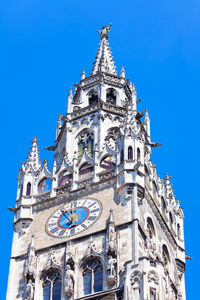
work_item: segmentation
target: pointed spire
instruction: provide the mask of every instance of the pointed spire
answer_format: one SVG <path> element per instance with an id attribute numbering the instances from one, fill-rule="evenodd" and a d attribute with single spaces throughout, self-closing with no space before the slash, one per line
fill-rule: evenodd
<path id="1" fill-rule="evenodd" d="M 120 74 L 121 77 L 125 78 L 125 70 L 123 66 L 122 67 Z"/>
<path id="2" fill-rule="evenodd" d="M 57 139 L 61 130 L 62 124 L 62 115 L 60 114 L 59 113 L 56 127 L 56 139 Z"/>
<path id="3" fill-rule="evenodd" d="M 148 110 L 146 110 L 146 112 L 144 122 L 145 127 L 148 137 L 150 137 L 150 120 L 148 112 Z"/>
<path id="4" fill-rule="evenodd" d="M 68 95 L 67 111 L 68 114 L 72 113 L 71 112 L 71 107 L 73 100 L 73 89 L 74 88 L 70 87 L 70 91 Z"/>
<path id="5" fill-rule="evenodd" d="M 108 27 L 104 25 L 101 30 L 98 30 L 101 40 L 97 54 L 92 71 L 92 75 L 94 75 L 101 71 L 113 74 L 114 75 L 116 75 L 116 68 L 114 64 L 112 53 L 111 53 L 108 41 L 108 31 L 110 31 L 111 23 Z"/>
<path id="6" fill-rule="evenodd" d="M 85 71 L 83 68 L 81 75 L 81 80 L 84 80 L 86 76 Z"/>
<path id="7" fill-rule="evenodd" d="M 38 140 L 35 136 L 32 141 L 32 145 L 30 149 L 29 154 L 27 158 L 27 165 L 26 163 L 27 167 L 33 166 L 32 167 L 35 171 L 39 169 L 41 165 L 41 163 L 39 159 L 39 153 L 38 144 Z"/>

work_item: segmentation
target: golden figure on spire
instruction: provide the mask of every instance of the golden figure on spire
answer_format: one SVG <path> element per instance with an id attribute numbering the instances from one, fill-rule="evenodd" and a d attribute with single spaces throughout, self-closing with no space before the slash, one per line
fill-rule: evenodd
<path id="1" fill-rule="evenodd" d="M 112 23 L 111 25 L 111 22 L 109 26 L 103 25 L 101 30 L 97 30 L 97 32 L 98 32 L 101 39 L 103 39 L 105 37 L 107 40 L 108 38 L 108 33 L 111 29 Z"/>

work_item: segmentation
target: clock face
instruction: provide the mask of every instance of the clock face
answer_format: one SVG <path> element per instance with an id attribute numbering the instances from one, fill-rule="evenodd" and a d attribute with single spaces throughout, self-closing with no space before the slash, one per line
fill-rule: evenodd
<path id="1" fill-rule="evenodd" d="M 87 198 L 85 199 L 77 200 L 67 204 L 63 206 L 53 213 L 48 219 L 46 223 L 46 232 L 50 235 L 58 238 L 69 237 L 82 231 L 85 230 L 95 222 L 100 217 L 102 210 L 102 206 L 99 201 L 94 199 Z"/>

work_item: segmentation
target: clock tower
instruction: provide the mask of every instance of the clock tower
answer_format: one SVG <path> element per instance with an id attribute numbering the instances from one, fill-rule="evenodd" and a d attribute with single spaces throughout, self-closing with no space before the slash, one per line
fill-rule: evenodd
<path id="1" fill-rule="evenodd" d="M 55 144 L 47 148 L 55 156 L 51 170 L 46 159 L 40 163 L 37 137 L 33 138 L 27 162 L 23 163 L 19 171 L 17 197 L 14 212 L 14 224 L 13 241 L 7 292 L 7 300 L 73 300 L 77 299 L 106 300 L 185 300 L 185 285 L 184 281 L 185 257 L 183 226 L 183 212 L 179 202 L 175 199 L 169 175 L 161 179 L 156 170 L 156 166 L 151 160 L 151 150 L 161 145 L 152 141 L 150 133 L 150 119 L 147 111 L 140 112 L 136 109 L 138 103 L 135 86 L 126 79 L 124 67 L 119 74 L 117 73 L 108 40 L 111 25 L 99 29 L 100 42 L 91 75 L 87 77 L 83 69 L 80 82 L 70 89 L 66 115 L 58 115 Z"/>

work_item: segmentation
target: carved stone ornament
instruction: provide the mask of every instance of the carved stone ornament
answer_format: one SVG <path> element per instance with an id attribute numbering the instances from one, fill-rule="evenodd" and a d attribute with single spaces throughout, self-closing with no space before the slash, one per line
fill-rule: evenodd
<path id="1" fill-rule="evenodd" d="M 157 285 L 159 284 L 159 274 L 158 276 L 157 272 L 153 271 L 149 271 L 148 274 L 148 282 L 152 282 Z"/>
<path id="2" fill-rule="evenodd" d="M 56 267 L 60 265 L 57 263 L 57 262 L 55 254 L 55 249 L 53 248 L 51 248 L 48 254 L 47 260 L 45 266 L 44 270 L 45 269 L 48 269 L 52 267 Z"/>
<path id="3" fill-rule="evenodd" d="M 74 291 L 74 272 L 69 264 L 66 265 L 65 280 L 65 294 L 67 297 L 71 297 L 73 295 Z"/>
<path id="4" fill-rule="evenodd" d="M 140 271 L 136 270 L 134 271 L 133 271 L 130 277 L 130 281 L 131 285 L 136 286 L 134 285 L 139 285 L 142 280 L 142 273 Z"/>
<path id="5" fill-rule="evenodd" d="M 34 236 L 32 236 L 31 242 L 29 246 L 28 255 L 28 257 L 26 261 L 25 271 L 25 275 L 28 282 L 30 278 L 33 282 L 35 280 L 36 272 L 36 257 L 34 245 Z"/>
<path id="6" fill-rule="evenodd" d="M 117 279 L 116 276 L 116 266 L 117 262 L 116 258 L 112 257 L 112 255 L 110 255 L 108 256 L 107 267 L 107 282 L 109 286 L 111 286 L 115 284 Z"/>
<path id="7" fill-rule="evenodd" d="M 115 225 L 113 215 L 113 211 L 111 208 L 109 217 L 107 221 L 107 226 L 106 243 L 106 249 L 107 255 L 113 255 L 111 256 L 116 257 L 116 238 Z"/>
<path id="8" fill-rule="evenodd" d="M 34 291 L 35 287 L 34 284 L 30 278 L 26 286 L 25 296 L 25 300 L 33 300 L 34 298 Z"/>
<path id="9" fill-rule="evenodd" d="M 93 255 L 98 254 L 95 244 L 93 240 L 92 235 L 90 239 L 91 240 L 89 240 L 85 255 L 87 257 L 89 257 Z"/>

